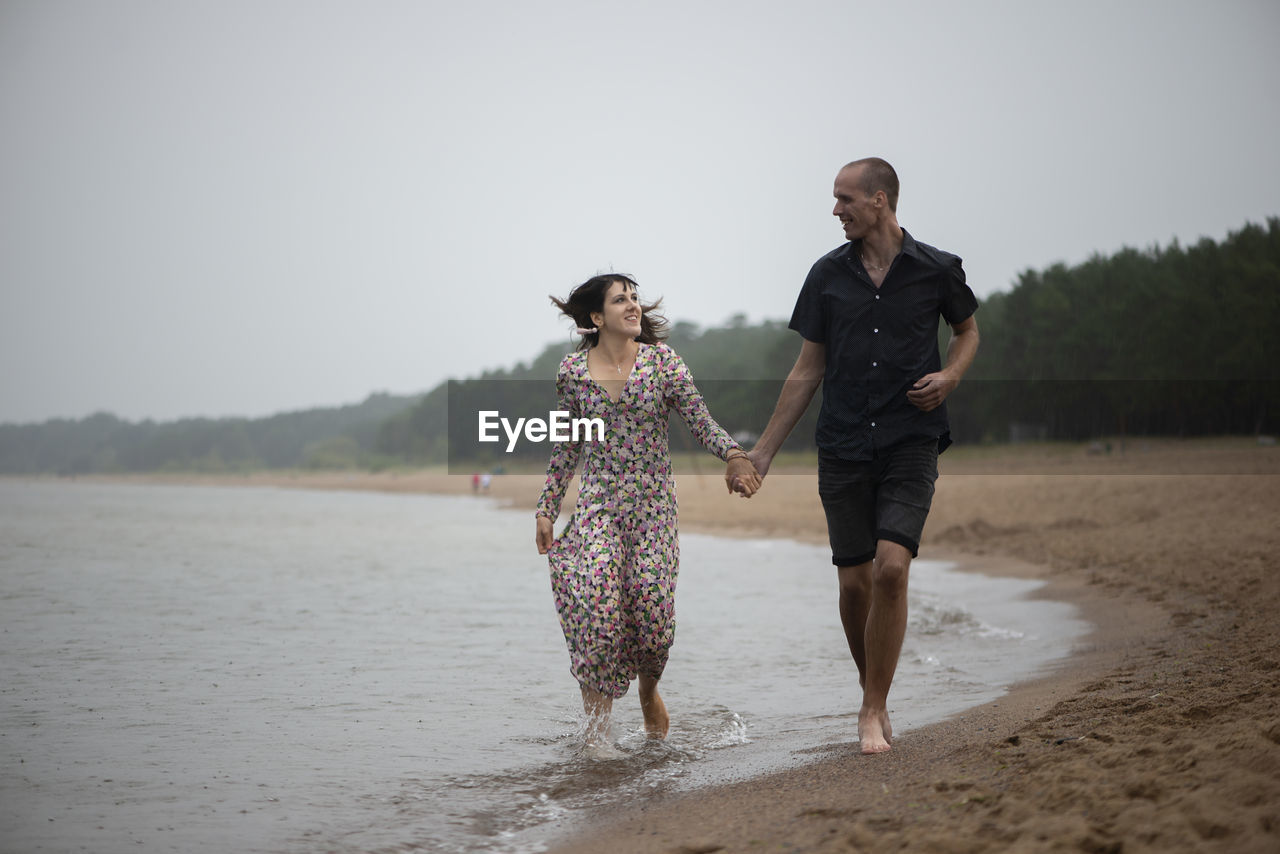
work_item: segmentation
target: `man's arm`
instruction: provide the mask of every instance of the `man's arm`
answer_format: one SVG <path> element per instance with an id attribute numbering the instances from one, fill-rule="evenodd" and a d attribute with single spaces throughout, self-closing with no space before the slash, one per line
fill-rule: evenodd
<path id="1" fill-rule="evenodd" d="M 822 380 L 825 372 L 825 345 L 805 339 L 798 357 L 785 382 L 774 411 L 763 434 L 748 455 L 750 460 L 762 478 L 766 475 L 772 460 L 783 443 L 805 412 Z"/>
<path id="2" fill-rule="evenodd" d="M 965 320 L 952 326 L 953 334 L 948 346 L 946 364 L 942 371 L 926 375 L 916 382 L 907 393 L 908 400 L 920 410 L 927 412 L 937 408 L 957 386 L 971 365 L 979 347 L 979 331 L 973 315 Z"/>

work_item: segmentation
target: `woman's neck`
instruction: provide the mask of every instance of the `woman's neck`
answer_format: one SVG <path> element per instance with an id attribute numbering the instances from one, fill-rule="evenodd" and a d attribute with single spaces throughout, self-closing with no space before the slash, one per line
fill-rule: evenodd
<path id="1" fill-rule="evenodd" d="M 600 339 L 593 348 L 603 360 L 613 365 L 623 364 L 634 359 L 638 351 L 639 344 L 632 338 L 620 335 L 610 335 L 606 333 L 600 335 Z"/>

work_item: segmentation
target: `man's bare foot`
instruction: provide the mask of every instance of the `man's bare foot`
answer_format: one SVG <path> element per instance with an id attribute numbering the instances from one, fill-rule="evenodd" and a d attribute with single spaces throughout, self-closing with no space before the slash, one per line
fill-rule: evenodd
<path id="1" fill-rule="evenodd" d="M 665 739 L 668 735 L 670 720 L 665 704 L 656 689 L 651 692 L 641 692 L 641 707 L 644 719 L 644 727 L 647 734 L 651 737 Z"/>
<path id="2" fill-rule="evenodd" d="M 892 729 L 886 710 L 874 711 L 862 711 L 859 716 L 858 728 L 862 754 L 869 755 L 884 753 L 891 750 Z"/>

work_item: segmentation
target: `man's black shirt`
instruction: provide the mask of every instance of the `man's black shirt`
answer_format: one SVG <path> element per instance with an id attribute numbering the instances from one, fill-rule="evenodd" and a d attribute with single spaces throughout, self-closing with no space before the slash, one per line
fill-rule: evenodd
<path id="1" fill-rule="evenodd" d="M 910 403 L 905 394 L 918 379 L 941 369 L 938 335 L 939 317 L 952 326 L 969 318 L 977 308 L 977 299 L 966 283 L 960 257 L 915 241 L 904 229 L 902 249 L 877 290 L 860 261 L 861 240 L 848 242 L 819 259 L 812 267 L 799 296 L 789 326 L 806 339 L 826 346 L 822 404 L 815 438 L 820 451 L 848 460 L 870 460 L 899 442 L 936 437 L 941 452 L 951 442 L 945 404 L 926 414 Z"/>

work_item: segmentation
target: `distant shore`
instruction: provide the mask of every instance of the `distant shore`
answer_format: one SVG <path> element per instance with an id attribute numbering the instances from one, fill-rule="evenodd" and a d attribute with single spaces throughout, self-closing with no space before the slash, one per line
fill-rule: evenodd
<path id="1" fill-rule="evenodd" d="M 855 736 L 802 768 L 715 789 L 652 798 L 559 841 L 554 852 L 923 851 L 1022 851 L 1027 850 L 1272 852 L 1280 846 L 1280 607 L 1280 448 L 1248 440 L 1227 439 L 961 449 L 943 455 L 939 485 L 920 556 L 957 561 L 966 570 L 1043 579 L 1042 595 L 1075 603 L 1097 629 L 1060 667 L 987 705 L 898 738 L 891 754 L 860 757 Z M 750 501 L 729 497 L 716 473 L 679 476 L 681 530 L 733 536 L 785 537 L 826 542 L 815 477 L 802 463 L 770 474 L 762 491 Z M 335 474 L 265 473 L 241 476 L 148 475 L 111 480 L 471 494 L 470 476 L 421 471 Z M 532 550 L 532 506 L 543 480 L 537 475 L 494 476 L 488 495 L 530 513 L 529 533 Z"/>

